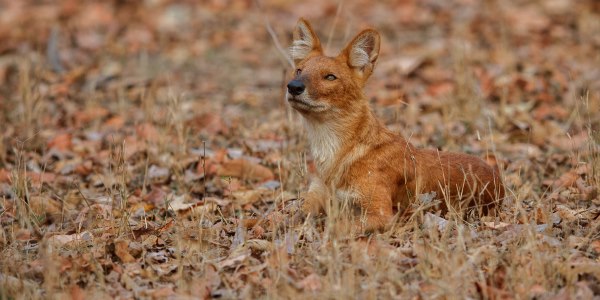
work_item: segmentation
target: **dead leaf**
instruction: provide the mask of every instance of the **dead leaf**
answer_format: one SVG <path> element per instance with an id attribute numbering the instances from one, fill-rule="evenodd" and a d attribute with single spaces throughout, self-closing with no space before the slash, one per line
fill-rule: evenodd
<path id="1" fill-rule="evenodd" d="M 32 184 L 36 185 L 40 185 L 43 183 L 52 183 L 56 180 L 57 176 L 55 174 L 48 172 L 42 172 L 38 173 L 34 172 L 27 172 L 26 174 L 29 179 L 30 179 Z"/>
<path id="2" fill-rule="evenodd" d="M 76 284 L 73 284 L 70 289 L 70 292 L 71 300 L 84 300 L 85 298 L 85 294 L 83 290 Z"/>
<path id="3" fill-rule="evenodd" d="M 600 254 L 600 240 L 595 240 L 590 243 L 590 248 L 595 252 L 599 254 Z"/>
<path id="4" fill-rule="evenodd" d="M 124 240 L 118 240 L 117 242 L 116 240 L 114 244 L 115 248 L 115 253 L 123 263 L 130 263 L 135 262 L 135 258 L 130 254 L 128 248 L 129 242 Z"/>
<path id="5" fill-rule="evenodd" d="M 441 81 L 443 82 L 439 82 L 429 85 L 427 89 L 428 94 L 432 96 L 433 97 L 442 97 L 447 96 L 454 92 L 455 88 L 455 87 L 454 83 L 447 81 Z"/>
<path id="6" fill-rule="evenodd" d="M 444 230 L 448 225 L 449 221 L 445 219 L 431 213 L 427 212 L 425 216 L 424 217 L 424 226 L 427 228 L 437 228 L 440 232 Z"/>
<path id="7" fill-rule="evenodd" d="M 553 189 L 556 190 L 560 188 L 568 187 L 573 186 L 576 181 L 579 177 L 579 176 L 574 169 L 562 175 L 555 181 L 552 184 Z"/>
<path id="8" fill-rule="evenodd" d="M 159 228 L 158 229 L 157 231 L 161 233 L 166 231 L 173 227 L 174 223 L 174 221 L 175 220 L 171 219 Z"/>
<path id="9" fill-rule="evenodd" d="M 33 196 L 29 198 L 29 205 L 33 212 L 37 215 L 46 215 L 58 216 L 61 214 L 61 210 L 62 206 L 59 202 L 51 198 L 43 196 Z"/>
<path id="10" fill-rule="evenodd" d="M 160 298 L 165 299 L 163 298 L 168 298 L 171 296 L 175 295 L 175 292 L 171 286 L 167 286 L 165 287 L 164 287 L 152 290 L 147 293 L 150 296 L 156 299 L 156 298 Z"/>
<path id="11" fill-rule="evenodd" d="M 90 225 L 94 224 L 98 219 L 105 220 L 111 219 L 112 211 L 112 206 L 107 204 L 95 203 L 88 207 L 87 206 L 82 209 L 75 220 L 75 223 L 78 227 L 78 229 L 85 228 Z"/>
<path id="12" fill-rule="evenodd" d="M 426 61 L 424 56 L 401 56 L 394 59 L 388 60 L 383 62 L 378 66 L 381 72 L 386 73 L 398 70 L 402 74 L 406 76 L 410 75 L 413 73 Z"/>
<path id="13" fill-rule="evenodd" d="M 570 248 L 583 248 L 581 247 L 588 243 L 588 238 L 575 236 L 569 236 L 567 239 L 567 243 Z"/>
<path id="14" fill-rule="evenodd" d="M 167 194 L 164 190 L 157 186 L 153 185 L 150 192 L 144 196 L 143 195 L 142 200 L 150 203 L 157 207 L 161 207 L 164 206 L 165 202 L 166 202 Z"/>
<path id="15" fill-rule="evenodd" d="M 76 126 L 81 126 L 85 124 L 95 120 L 99 120 L 103 118 L 109 114 L 109 111 L 105 108 L 98 106 L 91 106 L 93 107 L 88 107 L 83 111 L 79 111 L 74 114 L 75 122 Z"/>
<path id="16" fill-rule="evenodd" d="M 307 276 L 299 282 L 298 281 L 298 286 L 302 289 L 307 291 L 314 292 L 321 290 L 322 286 L 321 282 L 321 278 L 316 274 L 313 273 Z"/>
<path id="17" fill-rule="evenodd" d="M 556 206 L 556 212 L 562 220 L 564 220 L 568 222 L 573 222 L 578 220 L 579 219 L 576 211 L 575 211 L 564 205 L 560 204 Z"/>
<path id="18" fill-rule="evenodd" d="M 59 150 L 57 151 L 62 151 L 62 152 L 71 150 L 72 146 L 72 135 L 69 133 L 61 133 L 56 135 L 48 141 L 47 146 L 50 149 Z"/>
<path id="19" fill-rule="evenodd" d="M 582 197 L 581 196 L 582 200 L 590 201 L 594 199 L 598 196 L 598 190 L 596 186 L 591 185 L 587 185 L 587 184 L 582 178 L 578 178 L 575 183 L 577 187 L 581 193 Z"/>
<path id="20" fill-rule="evenodd" d="M 233 251 L 231 255 L 225 259 L 216 264 L 219 269 L 230 268 L 236 266 L 244 262 L 245 260 L 251 256 L 251 251 L 249 250 L 242 250 L 238 251 Z"/>
<path id="21" fill-rule="evenodd" d="M 495 229 L 495 230 L 499 229 L 503 229 L 508 227 L 508 226 L 512 225 L 512 224 L 501 222 L 483 222 L 483 224 L 487 227 L 491 229 Z"/>
<path id="22" fill-rule="evenodd" d="M 198 201 L 198 202 L 187 203 L 186 200 L 186 195 L 178 195 L 180 196 L 175 196 L 174 195 L 173 200 L 168 203 L 169 208 L 177 212 L 184 211 L 196 206 L 203 204 L 203 203 Z"/>
<path id="23" fill-rule="evenodd" d="M 160 167 L 155 165 L 151 165 L 147 173 L 147 178 L 153 183 L 162 183 L 168 180 L 170 176 L 170 170 L 167 168 Z"/>
<path id="24" fill-rule="evenodd" d="M 211 113 L 204 113 L 206 114 L 201 114 L 195 117 L 195 118 L 188 122 L 188 126 L 205 132 L 205 133 L 213 135 L 221 133 L 222 134 L 228 134 L 228 129 L 224 122 L 222 118 L 219 114 Z"/>
<path id="25" fill-rule="evenodd" d="M 255 238 L 261 238 L 265 236 L 266 231 L 263 227 L 259 225 L 256 225 L 251 228 L 251 236 Z"/>
<path id="26" fill-rule="evenodd" d="M 592 138 L 585 131 L 576 135 L 570 136 L 572 135 L 562 135 L 549 140 L 553 146 L 565 151 L 578 151 L 583 150 L 590 140 Z"/>
<path id="27" fill-rule="evenodd" d="M 211 264 L 206 264 L 204 268 L 204 272 L 201 277 L 193 280 L 197 284 L 194 284 L 190 287 L 192 295 L 198 297 L 202 299 L 209 299 L 212 291 L 217 289 L 221 283 L 221 279 L 216 267 Z"/>
<path id="28" fill-rule="evenodd" d="M 145 259 L 154 264 L 163 264 L 168 262 L 169 260 L 169 255 L 166 251 L 162 250 L 159 251 L 151 252 L 146 253 Z"/>
<path id="29" fill-rule="evenodd" d="M 54 235 L 49 238 L 48 237 L 48 242 L 53 245 L 58 246 L 63 246 L 74 242 L 91 241 L 93 237 L 93 235 L 89 232 L 85 231 L 83 232 L 74 234 L 66 235 Z"/>
<path id="30" fill-rule="evenodd" d="M 124 126 L 125 122 L 125 119 L 121 116 L 120 116 L 117 115 L 110 118 L 104 122 L 104 126 L 111 129 L 116 130 L 120 129 Z"/>
<path id="31" fill-rule="evenodd" d="M 1 168 L 0 171 L 0 183 L 10 183 L 11 179 L 11 172 L 3 168 Z"/>
<path id="32" fill-rule="evenodd" d="M 150 123 L 142 123 L 136 127 L 136 132 L 138 136 L 139 137 L 143 140 L 149 141 L 151 142 L 155 142 L 159 140 L 160 136 L 155 126 Z"/>
<path id="33" fill-rule="evenodd" d="M 493 286 L 482 282 L 476 282 L 476 285 L 479 292 L 484 299 L 490 299 L 507 300 L 514 299 L 513 295 L 507 291 Z"/>
<path id="34" fill-rule="evenodd" d="M 30 230 L 24 229 L 19 229 L 15 234 L 15 236 L 16 240 L 23 241 L 27 241 L 31 239 L 32 238 L 32 234 Z"/>
<path id="35" fill-rule="evenodd" d="M 547 291 L 542 285 L 536 284 L 530 288 L 529 296 L 532 297 L 540 297 L 547 293 Z"/>
<path id="36" fill-rule="evenodd" d="M 244 242 L 243 248 L 244 247 L 246 247 L 255 251 L 265 251 L 272 250 L 273 248 L 273 243 L 267 240 L 259 239 L 251 239 Z"/>
<path id="37" fill-rule="evenodd" d="M 245 159 L 235 159 L 223 163 L 217 171 L 217 176 L 229 176 L 238 178 L 255 180 L 262 181 L 272 180 L 274 176 L 273 172 L 269 169 L 263 166 L 249 161 Z"/>
<path id="38" fill-rule="evenodd" d="M 232 192 L 232 195 L 236 201 L 234 202 L 237 204 L 242 206 L 250 204 L 252 204 L 262 199 L 269 191 L 265 190 L 246 190 L 244 191 L 236 191 Z"/>

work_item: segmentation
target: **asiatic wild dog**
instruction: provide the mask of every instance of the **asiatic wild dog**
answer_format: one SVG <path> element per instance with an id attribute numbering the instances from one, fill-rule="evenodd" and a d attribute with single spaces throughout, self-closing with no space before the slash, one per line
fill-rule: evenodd
<path id="1" fill-rule="evenodd" d="M 371 231 L 384 229 L 391 223 L 395 208 L 407 209 L 419 194 L 434 192 L 441 201 L 441 208 L 445 210 L 462 211 L 466 209 L 478 209 L 485 214 L 493 213 L 504 196 L 504 188 L 498 171 L 479 158 L 470 155 L 417 148 L 401 136 L 389 130 L 375 117 L 363 92 L 363 87 L 373 71 L 378 58 L 380 43 L 379 33 L 372 29 L 363 30 L 335 57 L 325 56 L 319 39 L 308 22 L 301 17 L 294 31 L 290 53 L 296 65 L 294 77 L 288 84 L 288 101 L 303 117 L 310 147 L 316 165 L 317 175 L 311 182 L 302 207 L 305 214 L 322 212 L 327 199 L 346 199 L 361 209 L 361 216 L 354 225 L 360 231 Z"/>

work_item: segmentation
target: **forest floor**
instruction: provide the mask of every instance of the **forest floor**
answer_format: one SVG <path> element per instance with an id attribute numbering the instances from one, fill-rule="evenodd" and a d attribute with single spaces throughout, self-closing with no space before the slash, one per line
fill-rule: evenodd
<path id="1" fill-rule="evenodd" d="M 418 1 L 214 0 L 200 1 L 22 1 L 0 0 L 0 298 L 259 298 L 380 299 L 600 299 L 600 4 L 595 0 L 509 1 L 492 0 Z M 334 213 L 294 226 L 281 226 L 300 202 L 314 168 L 299 115 L 285 101 L 285 85 L 293 73 L 285 54 L 297 19 L 302 16 L 312 22 L 329 54 L 335 54 L 354 34 L 369 26 L 382 34 L 380 58 L 365 92 L 375 112 L 390 128 L 408 138 L 414 145 L 490 157 L 500 168 L 508 196 L 497 219 L 460 218 L 420 209 L 419 202 L 386 232 L 360 236 L 347 234 L 343 213 Z"/>

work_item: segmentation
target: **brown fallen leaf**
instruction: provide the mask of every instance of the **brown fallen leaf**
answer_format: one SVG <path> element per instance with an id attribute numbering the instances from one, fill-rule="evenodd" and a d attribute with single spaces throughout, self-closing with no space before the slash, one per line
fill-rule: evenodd
<path id="1" fill-rule="evenodd" d="M 29 205 L 32 211 L 37 215 L 49 215 L 56 216 L 61 214 L 61 204 L 57 201 L 49 197 L 41 196 L 33 196 L 29 198 Z"/>
<path id="2" fill-rule="evenodd" d="M 105 121 L 104 126 L 109 128 L 117 130 L 122 128 L 125 123 L 125 119 L 121 116 L 114 116 Z"/>
<path id="3" fill-rule="evenodd" d="M 575 170 L 572 170 L 566 173 L 565 173 L 552 183 L 552 186 L 554 190 L 561 188 L 573 186 L 576 181 L 579 177 L 579 176 Z"/>
<path id="4" fill-rule="evenodd" d="M 73 284 L 70 289 L 70 295 L 72 300 L 84 300 L 85 298 L 85 293 L 77 284 Z"/>
<path id="5" fill-rule="evenodd" d="M 551 105 L 547 103 L 543 103 L 535 109 L 534 108 L 533 115 L 534 119 L 541 120 L 549 118 L 553 118 L 561 120 L 566 118 L 570 114 L 561 106 L 555 105 Z"/>
<path id="6" fill-rule="evenodd" d="M 249 161 L 244 159 L 235 159 L 223 163 L 217 171 L 217 176 L 228 176 L 261 181 L 272 180 L 274 176 L 273 172 L 269 169 L 261 165 Z"/>
<path id="7" fill-rule="evenodd" d="M 317 274 L 313 273 L 307 276 L 299 282 L 298 281 L 298 286 L 302 289 L 308 291 L 314 292 L 318 291 L 322 288 L 321 279 Z"/>
<path id="8" fill-rule="evenodd" d="M 256 225 L 252 227 L 251 232 L 250 232 L 252 237 L 256 238 L 260 238 L 263 237 L 266 232 L 266 231 L 263 227 L 259 225 Z"/>
<path id="9" fill-rule="evenodd" d="M 11 179 L 11 172 L 3 168 L 1 169 L 0 170 L 0 183 L 10 183 Z"/>
<path id="10" fill-rule="evenodd" d="M 511 225 L 511 224 L 503 222 L 483 222 L 483 224 L 487 227 L 491 229 L 502 229 L 507 227 Z"/>
<path id="11" fill-rule="evenodd" d="M 267 190 L 262 189 L 264 190 L 257 189 L 259 190 L 248 190 L 236 191 L 232 192 L 232 195 L 235 200 L 237 200 L 233 203 L 243 206 L 248 204 L 252 204 L 258 201 L 264 197 L 266 193 L 271 193 Z"/>
<path id="12" fill-rule="evenodd" d="M 211 113 L 205 113 L 200 115 L 199 115 L 194 118 L 186 124 L 192 128 L 193 128 L 207 133 L 213 135 L 220 133 L 227 134 L 228 130 L 227 126 L 222 118 L 219 114 Z"/>
<path id="13" fill-rule="evenodd" d="M 82 176 L 86 176 L 90 174 L 92 171 L 93 166 L 93 162 L 90 160 L 86 160 L 80 164 L 76 165 L 74 171 L 77 174 Z"/>
<path id="14" fill-rule="evenodd" d="M 49 244 L 57 246 L 63 246 L 67 244 L 69 244 L 73 242 L 90 241 L 93 237 L 91 233 L 86 231 L 82 232 L 68 235 L 57 235 L 51 236 L 48 240 Z"/>
<path id="15" fill-rule="evenodd" d="M 135 262 L 135 258 L 129 253 L 128 247 L 129 243 L 127 241 L 123 240 L 118 240 L 114 242 L 115 249 L 115 253 L 123 263 L 128 263 Z"/>
<path id="16" fill-rule="evenodd" d="M 196 202 L 190 203 L 186 202 L 186 195 L 181 195 L 173 197 L 173 200 L 168 203 L 169 208 L 177 212 L 182 211 L 184 211 L 196 206 L 203 204 L 202 202 Z"/>
<path id="17" fill-rule="evenodd" d="M 143 123 L 137 126 L 136 127 L 136 133 L 137 135 L 140 139 L 152 142 L 157 142 L 160 137 L 160 136 L 156 128 L 153 124 L 149 123 Z"/>
<path id="18" fill-rule="evenodd" d="M 74 114 L 75 124 L 76 127 L 82 126 L 84 124 L 95 120 L 99 120 L 103 118 L 109 114 L 109 111 L 105 108 L 98 106 L 87 107 L 84 111 L 77 112 Z"/>
<path id="19" fill-rule="evenodd" d="M 239 220 L 242 222 L 242 226 L 247 229 L 250 229 L 254 227 L 255 226 L 260 225 L 263 221 L 262 219 L 254 218 L 250 218 L 252 219 L 247 219 Z"/>
<path id="20" fill-rule="evenodd" d="M 174 220 L 172 219 L 170 220 L 159 228 L 158 227 L 158 232 L 162 232 L 161 233 L 166 231 L 173 227 L 174 223 Z"/>
<path id="21" fill-rule="evenodd" d="M 251 249 L 255 251 L 263 251 L 272 250 L 273 248 L 273 243 L 267 240 L 261 239 L 251 239 L 244 242 L 244 243 L 243 247 Z"/>
<path id="22" fill-rule="evenodd" d="M 169 298 L 169 297 L 174 295 L 176 293 L 175 292 L 171 286 L 168 286 L 160 288 L 152 290 L 151 290 L 146 294 L 154 298 Z"/>
<path id="23" fill-rule="evenodd" d="M 402 74 L 406 76 L 413 73 L 426 62 L 426 57 L 421 55 L 417 56 L 400 56 L 383 62 L 378 66 L 383 73 L 387 73 L 399 71 Z"/>
<path id="24" fill-rule="evenodd" d="M 218 288 L 221 283 L 221 278 L 215 266 L 211 264 L 206 264 L 205 266 L 203 275 L 199 278 L 192 279 L 193 284 L 190 287 L 190 291 L 192 295 L 201 299 L 210 299 L 211 292 Z"/>
<path id="25" fill-rule="evenodd" d="M 146 176 L 149 181 L 153 184 L 163 183 L 167 181 L 168 180 L 170 176 L 170 172 L 169 168 L 160 167 L 155 165 L 151 165 L 147 172 Z"/>
<path id="26" fill-rule="evenodd" d="M 455 90 L 455 86 L 452 82 L 446 81 L 440 81 L 442 82 L 431 83 L 433 84 L 429 85 L 427 89 L 427 93 L 433 97 L 443 97 L 450 94 Z"/>
<path id="27" fill-rule="evenodd" d="M 556 205 L 556 212 L 562 220 L 569 222 L 573 222 L 579 220 L 579 217 L 577 211 L 575 211 L 564 205 L 558 204 L 560 205 Z"/>
<path id="28" fill-rule="evenodd" d="M 234 267 L 242 263 L 251 256 L 251 252 L 252 251 L 243 249 L 239 251 L 234 251 L 230 256 L 223 260 L 216 264 L 219 269 Z"/>
<path id="29" fill-rule="evenodd" d="M 84 228 L 93 224 L 100 219 L 103 220 L 108 220 L 112 215 L 112 206 L 107 204 L 95 203 L 88 207 L 84 207 L 79 213 L 75 221 L 79 229 Z"/>
<path id="30" fill-rule="evenodd" d="M 166 201 L 167 194 L 164 190 L 157 186 L 152 185 L 150 192 L 141 198 L 144 201 L 152 204 L 156 207 L 162 207 Z"/>
<path id="31" fill-rule="evenodd" d="M 208 177 L 216 174 L 220 166 L 219 167 L 219 162 L 213 158 L 207 157 L 205 158 L 200 158 L 200 160 L 196 167 L 195 173 L 203 176 L 207 176 Z"/>
<path id="32" fill-rule="evenodd" d="M 583 200 L 590 201 L 594 199 L 598 196 L 598 191 L 597 187 L 592 185 L 588 185 L 582 178 L 578 178 L 575 183 L 577 187 L 581 193 L 582 197 Z"/>
<path id="33" fill-rule="evenodd" d="M 534 284 L 530 289 L 529 294 L 529 296 L 533 298 L 537 298 L 547 293 L 547 291 L 543 286 L 538 284 Z"/>
<path id="34" fill-rule="evenodd" d="M 479 293 L 481 294 L 482 298 L 502 300 L 505 300 L 514 299 L 514 296 L 512 294 L 505 290 L 495 287 L 483 282 L 476 282 L 476 286 Z"/>
<path id="35" fill-rule="evenodd" d="M 39 185 L 43 183 L 52 183 L 56 180 L 57 176 L 55 174 L 48 172 L 43 172 L 39 173 L 33 172 L 27 172 L 26 174 L 29 179 L 30 179 L 32 184 L 37 185 Z"/>
<path id="36" fill-rule="evenodd" d="M 552 144 L 554 146 L 562 150 L 567 151 L 576 151 L 583 150 L 591 139 L 585 131 L 573 136 L 560 136 L 549 140 Z"/>
<path id="37" fill-rule="evenodd" d="M 424 215 L 423 226 L 429 229 L 432 228 L 437 228 L 440 232 L 444 230 L 445 230 L 450 223 L 451 222 L 447 220 L 434 214 L 427 212 L 425 216 Z"/>
<path id="38" fill-rule="evenodd" d="M 60 151 L 67 151 L 71 150 L 72 146 L 72 135 L 69 133 L 61 133 L 56 135 L 48 141 L 47 146 L 50 149 L 52 149 Z"/>
<path id="39" fill-rule="evenodd" d="M 23 229 L 19 229 L 15 234 L 15 239 L 21 241 L 26 241 L 31 239 L 32 238 L 32 234 L 31 230 Z"/>
<path id="40" fill-rule="evenodd" d="M 600 240 L 595 240 L 590 243 L 590 248 L 595 252 L 599 254 L 600 254 Z"/>

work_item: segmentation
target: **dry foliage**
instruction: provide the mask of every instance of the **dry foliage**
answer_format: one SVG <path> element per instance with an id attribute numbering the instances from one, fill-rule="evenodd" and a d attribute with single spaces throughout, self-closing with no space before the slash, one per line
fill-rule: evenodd
<path id="1" fill-rule="evenodd" d="M 0 298 L 212 298 L 372 298 L 589 299 L 600 296 L 600 34 L 600 5 L 594 0 L 510 1 L 231 1 L 2 1 L 0 10 Z M 509 194 L 499 219 L 458 219 L 421 209 L 430 199 L 427 194 L 386 233 L 359 237 L 347 235 L 344 208 L 333 203 L 330 215 L 300 223 L 289 222 L 306 188 L 313 165 L 298 116 L 286 105 L 284 86 L 291 69 L 280 48 L 289 44 L 291 32 L 299 15 L 312 20 L 329 51 L 341 47 L 348 34 L 370 25 L 383 33 L 381 58 L 366 91 L 379 116 L 417 145 L 475 154 L 500 167 Z"/>

